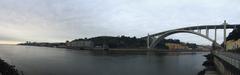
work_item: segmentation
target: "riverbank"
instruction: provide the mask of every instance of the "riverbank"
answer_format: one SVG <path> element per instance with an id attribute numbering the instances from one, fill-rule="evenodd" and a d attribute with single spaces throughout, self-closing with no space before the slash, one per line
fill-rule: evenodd
<path id="1" fill-rule="evenodd" d="M 15 69 L 15 66 L 9 64 L 4 61 L 5 60 L 0 59 L 0 72 L 1 74 L 0 75 L 21 75 L 19 74 L 17 69 Z M 22 73 L 22 75 L 23 75 L 23 74 Z"/>
<path id="2" fill-rule="evenodd" d="M 161 49 L 154 49 L 138 48 L 111 48 L 107 49 L 101 48 L 93 48 L 83 49 L 79 48 L 65 47 L 51 47 L 54 48 L 61 48 L 75 50 L 88 50 L 94 53 L 98 53 L 102 54 L 100 53 L 109 54 L 145 54 L 152 53 L 156 54 L 170 52 L 174 52 L 172 53 L 177 52 L 210 52 L 207 50 L 180 50 L 182 49 L 177 50 Z M 38 47 L 47 47 L 45 46 L 35 46 Z M 32 45 L 23 45 L 26 46 L 34 46 Z"/>
<path id="3" fill-rule="evenodd" d="M 209 55 L 204 55 L 204 58 L 205 56 L 207 60 L 201 65 L 205 66 L 205 69 L 199 72 L 198 75 L 219 75 L 219 74 L 216 69 L 216 67 L 213 60 L 215 59 L 213 59 L 214 55 L 212 54 L 207 54 Z"/>
<path id="4" fill-rule="evenodd" d="M 168 52 L 169 53 L 185 52 L 187 53 L 188 52 L 208 52 L 210 51 L 196 50 L 175 50 L 161 49 L 111 49 L 103 50 L 97 49 L 93 49 L 89 51 L 96 52 L 104 52 L 110 54 L 146 54 L 150 53 L 159 54 Z"/>

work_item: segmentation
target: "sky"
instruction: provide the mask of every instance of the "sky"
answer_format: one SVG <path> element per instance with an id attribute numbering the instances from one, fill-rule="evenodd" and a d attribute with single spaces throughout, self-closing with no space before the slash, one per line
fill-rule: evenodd
<path id="1" fill-rule="evenodd" d="M 240 1 L 238 0 L 0 0 L 0 44 L 13 44 L 21 42 L 29 41 L 44 42 L 63 42 L 67 40 L 72 40 L 78 38 L 87 38 L 99 36 L 117 36 L 121 35 L 141 37 L 145 36 L 149 33 L 150 34 L 161 32 L 167 30 L 179 28 L 183 27 L 203 25 L 221 25 L 225 19 L 230 24 L 235 24 L 240 23 L 240 5 L 239 7 Z M 201 44 L 212 44 L 207 40 L 196 35 L 188 34 L 175 34 L 168 37 L 167 38 L 179 39 L 185 42 L 191 42 Z M 218 42 L 221 43 L 222 41 L 222 31 L 219 30 L 218 35 Z M 228 30 L 229 33 L 232 30 Z M 211 33 L 214 31 L 210 31 Z"/>

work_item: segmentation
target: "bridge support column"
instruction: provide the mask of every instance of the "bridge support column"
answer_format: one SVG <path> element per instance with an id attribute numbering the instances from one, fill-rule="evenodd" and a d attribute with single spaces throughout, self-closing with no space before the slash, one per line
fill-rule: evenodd
<path id="1" fill-rule="evenodd" d="M 213 50 L 216 50 L 217 48 L 217 44 L 216 46 L 217 42 L 217 27 L 215 27 L 214 30 L 215 30 L 214 37 L 214 41 L 212 47 L 213 45 Z"/>
<path id="2" fill-rule="evenodd" d="M 217 41 L 217 27 L 215 27 L 215 33 L 214 40 Z"/>
<path id="3" fill-rule="evenodd" d="M 198 33 L 202 34 L 201 33 L 201 29 L 198 29 Z"/>
<path id="4" fill-rule="evenodd" d="M 198 29 L 197 32 L 200 33 L 200 29 Z"/>
<path id="5" fill-rule="evenodd" d="M 224 49 L 226 52 L 226 27 L 227 23 L 225 19 L 223 24 L 224 26 Z"/>
<path id="6" fill-rule="evenodd" d="M 209 30 L 206 25 L 206 36 L 209 37 Z"/>
<path id="7" fill-rule="evenodd" d="M 147 43 L 147 48 L 150 49 L 150 37 L 148 32 Z"/>

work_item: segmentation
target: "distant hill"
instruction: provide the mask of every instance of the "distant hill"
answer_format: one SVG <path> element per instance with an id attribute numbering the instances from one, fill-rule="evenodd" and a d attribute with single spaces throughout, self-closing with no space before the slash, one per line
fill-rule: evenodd
<path id="1" fill-rule="evenodd" d="M 124 36 L 115 36 L 117 37 L 111 36 L 101 36 L 97 37 L 90 38 L 80 39 L 76 39 L 72 41 L 85 40 L 89 40 L 93 42 L 94 42 L 94 46 L 101 46 L 106 45 L 110 48 L 146 48 L 146 40 L 144 39 L 134 37 Z M 164 39 L 164 40 L 160 42 L 157 46 L 157 48 L 160 48 L 167 49 L 167 46 L 165 46 L 165 43 L 171 43 L 184 44 L 188 46 L 189 48 L 193 48 L 193 49 L 197 47 L 197 45 L 196 44 L 188 43 L 184 43 L 179 41 L 181 40 L 173 39 Z"/>
<path id="2" fill-rule="evenodd" d="M 132 37 L 126 36 L 98 36 L 100 37 L 87 38 L 83 38 L 75 39 L 71 41 L 67 41 L 64 43 L 65 42 L 60 43 L 56 43 L 40 42 L 32 42 L 28 41 L 25 43 L 21 43 L 18 45 L 24 45 L 39 46 L 54 47 L 58 47 L 63 48 L 68 46 L 67 43 L 74 42 L 85 41 L 89 41 L 93 42 L 94 45 L 93 46 L 97 48 L 98 47 L 116 48 L 145 48 L 147 47 L 146 42 L 146 40 L 141 38 Z M 163 40 L 159 43 L 157 44 L 156 48 L 167 49 L 169 48 L 166 45 L 166 43 L 170 43 L 181 44 L 188 46 L 188 47 L 193 49 L 197 48 L 197 45 L 193 43 L 184 43 L 177 39 L 165 39 Z"/>
<path id="3" fill-rule="evenodd" d="M 99 36 L 101 37 L 96 37 L 88 39 L 94 42 L 95 46 L 100 46 L 104 45 L 104 44 L 109 46 L 109 48 L 142 48 L 146 47 L 146 41 L 142 39 L 134 37 L 122 36 L 115 37 L 109 36 Z"/>

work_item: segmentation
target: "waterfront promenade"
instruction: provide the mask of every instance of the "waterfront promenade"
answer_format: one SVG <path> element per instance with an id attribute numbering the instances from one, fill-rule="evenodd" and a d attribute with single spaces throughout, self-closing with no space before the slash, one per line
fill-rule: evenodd
<path id="1" fill-rule="evenodd" d="M 239 75 L 240 73 L 240 57 L 239 53 L 228 52 L 224 51 L 214 51 L 213 54 L 215 56 L 214 58 L 214 62 L 218 70 L 218 72 L 219 72 L 223 75 Z"/>

